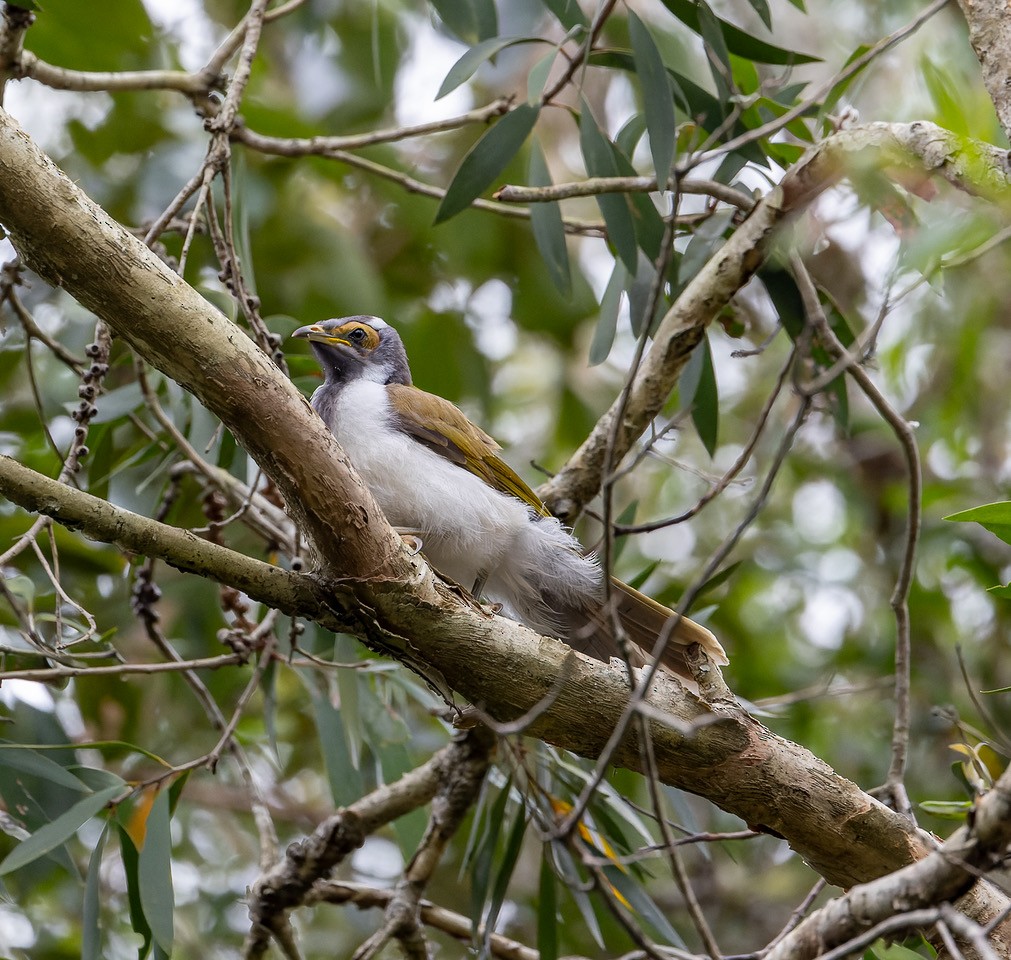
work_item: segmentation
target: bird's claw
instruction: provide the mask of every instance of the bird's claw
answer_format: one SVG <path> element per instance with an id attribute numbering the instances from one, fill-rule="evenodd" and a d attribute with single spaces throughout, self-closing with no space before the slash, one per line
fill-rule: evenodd
<path id="1" fill-rule="evenodd" d="M 421 552 L 424 542 L 419 532 L 410 529 L 394 527 L 394 531 L 399 535 L 412 556 L 416 555 Z"/>

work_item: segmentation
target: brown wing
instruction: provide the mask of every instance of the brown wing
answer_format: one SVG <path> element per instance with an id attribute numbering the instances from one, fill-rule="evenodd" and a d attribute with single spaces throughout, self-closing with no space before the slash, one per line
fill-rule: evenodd
<path id="1" fill-rule="evenodd" d="M 521 500 L 543 516 L 550 516 L 549 511 L 530 488 L 496 453 L 500 448 L 496 441 L 474 424 L 451 402 L 410 385 L 390 383 L 387 388 L 398 426 L 415 439 L 443 457 L 479 477 L 495 489 Z"/>

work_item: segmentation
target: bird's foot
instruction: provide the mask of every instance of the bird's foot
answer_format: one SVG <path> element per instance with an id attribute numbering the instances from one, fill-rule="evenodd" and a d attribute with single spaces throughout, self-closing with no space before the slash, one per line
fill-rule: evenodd
<path id="1" fill-rule="evenodd" d="M 412 556 L 416 555 L 421 552 L 424 542 L 420 532 L 406 528 L 394 527 L 394 531 L 400 536 Z"/>

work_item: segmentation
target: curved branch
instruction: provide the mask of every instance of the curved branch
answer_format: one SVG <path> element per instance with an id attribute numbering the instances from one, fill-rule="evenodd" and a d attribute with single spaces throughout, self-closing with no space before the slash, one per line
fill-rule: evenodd
<path id="1" fill-rule="evenodd" d="M 875 170 L 899 179 L 937 174 L 959 189 L 1005 202 L 1011 197 L 1011 163 L 1006 150 L 957 136 L 933 124 L 920 122 L 902 124 L 880 122 L 843 130 L 814 147 L 786 173 L 779 185 L 758 202 L 749 216 L 694 277 L 661 321 L 650 349 L 639 368 L 619 424 L 613 424 L 623 407 L 616 401 L 559 473 L 539 488 L 539 495 L 554 513 L 571 523 L 599 490 L 610 437 L 614 434 L 614 464 L 622 458 L 661 410 L 706 327 L 763 264 L 781 227 L 852 170 Z"/>

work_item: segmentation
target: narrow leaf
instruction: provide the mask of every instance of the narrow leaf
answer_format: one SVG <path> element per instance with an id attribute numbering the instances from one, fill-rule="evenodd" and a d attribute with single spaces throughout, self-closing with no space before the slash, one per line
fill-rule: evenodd
<path id="1" fill-rule="evenodd" d="M 559 204 L 554 201 L 545 203 L 533 203 L 530 207 L 532 225 L 536 244 L 554 285 L 563 295 L 568 296 L 571 291 L 571 276 L 563 222 Z M 531 144 L 528 177 L 531 186 L 542 187 L 551 185 L 551 178 L 542 149 L 535 136 Z"/>
<path id="2" fill-rule="evenodd" d="M 500 833 L 505 817 L 505 809 L 511 785 L 511 778 L 500 792 L 491 808 L 485 827 L 485 832 L 476 853 L 471 869 L 471 910 L 475 933 L 480 924 L 488 894 L 495 851 Z"/>
<path id="3" fill-rule="evenodd" d="M 547 83 L 548 77 L 558 55 L 558 49 L 556 48 L 540 59 L 529 71 L 527 77 L 527 98 L 530 103 L 535 105 L 539 103 Z"/>
<path id="4" fill-rule="evenodd" d="M 556 879 L 546 849 L 541 861 L 537 910 L 537 947 L 541 960 L 558 960 L 558 925 Z"/>
<path id="5" fill-rule="evenodd" d="M 977 506 L 942 518 L 948 521 L 961 522 L 976 522 L 1005 542 L 1011 544 L 1011 501 L 1003 501 Z"/>
<path id="6" fill-rule="evenodd" d="M 122 786 L 112 786 L 104 790 L 84 797 L 55 819 L 41 827 L 11 851 L 0 864 L 0 875 L 10 873 L 48 853 L 68 840 L 86 822 L 96 815 L 112 800 L 122 792 Z"/>
<path id="7" fill-rule="evenodd" d="M 717 445 L 719 413 L 719 403 L 717 386 L 708 337 L 705 337 L 694 352 L 682 375 L 681 382 L 682 395 L 681 400 L 683 407 L 691 405 L 691 416 L 697 432 L 708 453 L 713 456 Z"/>
<path id="8" fill-rule="evenodd" d="M 462 41 L 467 44 L 473 44 L 494 36 L 497 32 L 497 18 L 493 0 L 431 0 L 432 6 L 436 11 L 446 27 Z"/>
<path id="9" fill-rule="evenodd" d="M 448 72 L 434 99 L 438 100 L 447 95 L 469 79 L 481 65 L 509 46 L 524 43 L 538 41 L 542 38 L 530 37 L 493 37 L 479 43 L 468 50 L 455 62 Z"/>
<path id="10" fill-rule="evenodd" d="M 570 31 L 575 27 L 585 28 L 589 26 L 589 22 L 581 8 L 578 0 L 542 0 L 543 5 L 555 16 L 566 30 Z"/>
<path id="11" fill-rule="evenodd" d="M 79 792 L 85 792 L 90 789 L 84 782 L 55 761 L 36 751 L 0 740 L 0 751 L 3 751 L 1 764 L 6 770 L 26 773 Z"/>
<path id="12" fill-rule="evenodd" d="M 318 741 L 322 750 L 324 764 L 334 802 L 339 806 L 346 806 L 362 795 L 361 775 L 353 764 L 340 713 L 332 704 L 313 676 L 306 673 L 302 676 L 309 693 L 318 734 Z"/>
<path id="13" fill-rule="evenodd" d="M 171 953 L 174 931 L 173 917 L 174 909 L 174 896 L 171 872 L 171 848 L 169 794 L 167 790 L 161 790 L 153 804 L 148 819 L 146 837 L 138 859 L 138 882 L 141 905 L 155 941 L 167 955 Z"/>
<path id="14" fill-rule="evenodd" d="M 730 61 L 730 53 L 721 26 L 721 22 L 704 0 L 697 0 L 697 13 L 701 35 L 704 41 L 711 74 L 715 83 L 718 95 L 726 101 L 735 93 L 732 82 L 732 67 Z"/>
<path id="15" fill-rule="evenodd" d="M 635 229 L 627 198 L 620 194 L 603 194 L 595 197 L 605 221 L 610 241 L 629 273 L 634 275 L 637 267 L 637 247 Z M 580 129 L 580 141 L 585 165 L 590 176 L 614 177 L 620 174 L 611 143 L 597 125 L 585 100 L 581 104 Z"/>
<path id="16" fill-rule="evenodd" d="M 613 888 L 613 892 L 627 903 L 635 913 L 650 925 L 667 943 L 686 950 L 687 945 L 670 924 L 664 915 L 645 891 L 640 883 L 616 866 L 606 865 L 601 869 Z"/>
<path id="17" fill-rule="evenodd" d="M 454 176 L 436 214 L 435 223 L 441 223 L 467 208 L 502 172 L 518 151 L 534 127 L 539 111 L 537 107 L 523 103 L 502 118 L 483 135 L 464 158 Z"/>
<path id="18" fill-rule="evenodd" d="M 629 11 L 629 31 L 637 73 L 642 90 L 646 122 L 650 140 L 650 147 L 658 184 L 662 190 L 669 178 L 673 161 L 676 131 L 673 95 L 668 75 L 659 51 L 649 31 L 637 15 Z"/>
<path id="19" fill-rule="evenodd" d="M 498 917 L 518 860 L 528 821 L 524 810 L 521 806 L 516 812 L 515 818 L 507 839 L 504 853 L 493 887 L 491 904 L 485 924 L 485 929 L 489 933 L 495 929 Z"/>
<path id="20" fill-rule="evenodd" d="M 718 24 L 729 52 L 741 57 L 768 64 L 785 65 L 799 65 L 805 63 L 820 62 L 820 58 L 809 56 L 796 51 L 787 50 L 762 41 L 743 30 L 724 20 L 716 18 Z M 662 0 L 665 6 L 683 23 L 696 33 L 701 33 L 699 10 L 694 0 Z"/>
<path id="21" fill-rule="evenodd" d="M 98 960 L 102 957 L 100 919 L 101 891 L 100 868 L 109 831 L 108 822 L 101 834 L 89 859 L 82 908 L 82 927 L 81 960 Z"/>
<path id="22" fill-rule="evenodd" d="M 615 336 L 621 295 L 624 289 L 628 275 L 624 266 L 620 261 L 616 261 L 612 274 L 601 300 L 598 319 L 589 351 L 589 362 L 591 366 L 600 364 L 607 358 L 613 345 Z"/>
<path id="23" fill-rule="evenodd" d="M 630 321 L 633 334 L 638 338 L 646 331 L 651 331 L 664 304 L 662 295 L 656 299 L 651 316 L 646 316 L 657 276 L 653 262 L 640 250 L 638 257 L 638 269 L 636 275 L 626 287 L 629 301 Z"/>

